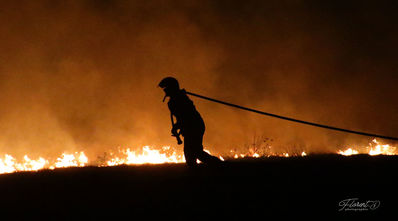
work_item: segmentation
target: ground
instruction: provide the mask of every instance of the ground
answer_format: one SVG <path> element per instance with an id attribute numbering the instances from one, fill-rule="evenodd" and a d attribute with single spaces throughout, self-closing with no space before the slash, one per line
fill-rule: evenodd
<path id="1" fill-rule="evenodd" d="M 210 167 L 203 165 L 194 170 L 187 169 L 184 164 L 70 168 L 8 174 L 0 175 L 1 213 L 12 215 L 14 220 L 22 216 L 26 218 L 37 216 L 50 220 L 64 220 L 78 219 L 89 215 L 92 219 L 123 216 L 131 220 L 141 215 L 148 217 L 160 216 L 165 218 L 182 219 L 204 219 L 211 216 L 224 218 L 259 218 L 264 221 L 271 216 L 306 216 L 321 215 L 321 217 L 336 216 L 378 216 L 393 212 L 398 203 L 394 202 L 397 188 L 394 177 L 398 167 L 398 156 L 374 156 L 362 155 L 347 157 L 334 154 L 330 155 L 311 155 L 304 157 L 275 157 L 256 159 L 228 160 L 223 167 Z M 376 210 L 360 211 L 340 211 L 339 201 L 357 197 L 359 201 L 376 200 L 380 201 L 380 205 Z"/>

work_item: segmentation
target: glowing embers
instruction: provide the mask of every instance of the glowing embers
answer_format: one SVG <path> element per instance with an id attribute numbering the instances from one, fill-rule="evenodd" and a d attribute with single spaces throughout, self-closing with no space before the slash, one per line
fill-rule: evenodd
<path id="1" fill-rule="evenodd" d="M 252 158 L 269 157 L 273 156 L 280 157 L 284 157 L 299 156 L 303 156 L 301 157 L 307 156 L 307 153 L 304 151 L 303 150 L 300 154 L 296 153 L 292 153 L 290 154 L 286 152 L 280 153 L 259 153 L 250 149 L 248 153 L 235 153 L 235 152 L 231 150 L 230 152 L 233 156 L 232 158 L 236 159 L 243 158 Z"/>
<path id="2" fill-rule="evenodd" d="M 388 144 L 382 144 L 375 139 L 374 138 L 370 144 L 365 148 L 348 148 L 345 150 L 340 150 L 336 153 L 347 156 L 358 154 L 368 154 L 373 156 L 374 155 L 397 155 L 397 148 L 392 146 Z"/>

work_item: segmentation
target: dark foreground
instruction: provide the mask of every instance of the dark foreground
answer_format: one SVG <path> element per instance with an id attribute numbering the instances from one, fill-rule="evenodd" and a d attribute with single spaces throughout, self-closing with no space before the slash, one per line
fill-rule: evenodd
<path id="1" fill-rule="evenodd" d="M 127 217 L 127 220 L 136 220 L 140 214 L 150 218 L 156 216 L 167 218 L 177 218 L 189 220 L 206 218 L 214 216 L 222 219 L 231 218 L 259 218 L 264 221 L 272 216 L 317 216 L 327 218 L 331 216 L 344 216 L 365 217 L 393 214 L 398 205 L 395 199 L 397 188 L 396 176 L 398 167 L 398 156 L 380 156 L 372 157 L 364 155 L 346 157 L 335 155 L 317 155 L 308 157 L 252 159 L 226 162 L 224 167 L 220 168 L 207 167 L 202 164 L 197 170 L 189 170 L 182 164 L 135 166 L 68 168 L 51 171 L 29 172 L 0 175 L 0 208 L 2 216 L 12 215 L 11 220 L 41 216 L 47 220 L 78 220 L 88 216 L 90 220 L 108 217 L 114 220 L 121 216 Z M 375 210 L 359 211 L 340 211 L 339 202 L 350 198 L 359 198 L 358 201 L 379 200 L 381 205 Z"/>

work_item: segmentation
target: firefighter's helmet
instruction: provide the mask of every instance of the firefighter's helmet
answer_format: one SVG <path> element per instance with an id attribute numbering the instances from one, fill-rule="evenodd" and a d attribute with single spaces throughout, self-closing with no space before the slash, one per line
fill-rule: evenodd
<path id="1" fill-rule="evenodd" d="M 164 89 L 166 88 L 169 89 L 179 89 L 179 84 L 177 80 L 178 79 L 176 79 L 172 77 L 167 77 L 163 79 L 162 79 L 159 84 L 158 86 Z"/>

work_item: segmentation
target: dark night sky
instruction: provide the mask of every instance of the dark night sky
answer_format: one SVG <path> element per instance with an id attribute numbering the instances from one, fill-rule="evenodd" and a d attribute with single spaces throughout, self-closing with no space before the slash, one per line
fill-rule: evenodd
<path id="1" fill-rule="evenodd" d="M 398 83 L 398 24 L 397 3 L 393 1 L 145 1 L 87 1 L 1 1 L 0 14 L 0 128 L 0 152 L 19 154 L 27 152 L 56 153 L 67 149 L 82 150 L 95 154 L 120 146 L 139 147 L 143 145 L 175 145 L 169 133 L 169 115 L 166 105 L 162 103 L 163 93 L 156 85 L 164 76 L 175 76 L 184 88 L 194 92 L 278 114 L 350 129 L 397 136 L 398 128 L 398 93 L 396 87 Z M 255 136 L 265 136 L 275 139 L 275 146 L 282 149 L 297 145 L 309 151 L 333 151 L 345 144 L 360 144 L 370 142 L 369 138 L 312 128 L 240 111 L 192 98 L 207 124 L 205 143 L 214 152 L 244 145 Z"/>

